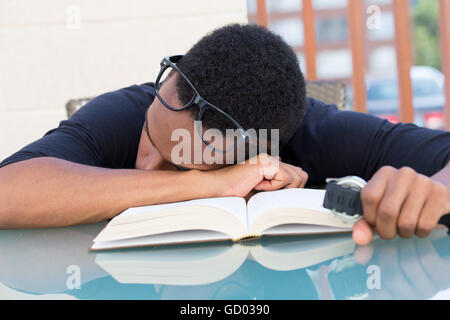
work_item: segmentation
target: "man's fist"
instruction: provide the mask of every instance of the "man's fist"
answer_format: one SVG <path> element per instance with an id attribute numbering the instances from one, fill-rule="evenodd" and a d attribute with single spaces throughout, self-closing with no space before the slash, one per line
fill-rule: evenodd
<path id="1" fill-rule="evenodd" d="M 356 243 L 360 245 L 368 244 L 372 240 L 375 229 L 382 239 L 391 239 L 398 235 L 404 238 L 409 238 L 415 235 L 422 237 L 428 236 L 437 225 L 440 218 L 450 212 L 450 189 L 443 184 L 416 172 L 408 167 L 397 169 L 386 165 L 378 171 L 361 191 L 361 199 L 363 206 L 364 218 L 356 223 L 353 228 L 353 237 Z"/>
<path id="2" fill-rule="evenodd" d="M 308 174 L 298 167 L 281 162 L 278 158 L 272 157 L 266 154 L 260 154 L 244 162 L 206 173 L 212 175 L 215 181 L 220 183 L 219 187 L 221 196 L 235 196 L 244 197 L 254 190 L 259 191 L 271 191 L 286 188 L 303 188 L 308 180 Z"/>

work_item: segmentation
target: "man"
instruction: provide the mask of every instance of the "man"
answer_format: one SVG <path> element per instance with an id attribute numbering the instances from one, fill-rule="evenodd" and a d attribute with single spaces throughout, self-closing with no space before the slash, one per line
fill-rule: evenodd
<path id="1" fill-rule="evenodd" d="M 43 137 L 3 161 L 0 165 L 0 228 L 59 226 L 96 222 L 111 218 L 129 207 L 217 196 L 247 196 L 254 191 L 322 185 L 326 177 L 357 175 L 370 181 L 362 191 L 364 218 L 355 225 L 352 235 L 358 244 L 370 243 L 375 229 L 382 238 L 426 236 L 435 228 L 441 216 L 450 212 L 450 133 L 420 128 L 410 124 L 393 124 L 370 115 L 347 111 L 338 111 L 334 105 L 328 105 L 305 97 L 305 83 L 294 52 L 279 37 L 260 27 L 251 25 L 229 25 L 206 35 L 186 55 L 166 58 L 161 63 L 161 71 L 156 82 L 131 87 L 100 95 Z M 180 129 L 190 134 L 184 142 L 191 146 L 201 137 L 201 152 L 210 152 L 217 160 L 231 153 L 236 161 L 236 151 L 241 144 L 250 145 L 248 135 L 234 136 L 232 148 L 223 141 L 207 138 L 205 129 L 212 128 L 224 133 L 226 129 L 265 129 L 278 135 L 281 159 L 261 153 L 241 163 L 195 161 L 195 150 L 191 153 L 188 148 L 179 153 L 173 152 L 181 141 L 173 139 L 173 133 Z M 174 160 L 174 155 L 183 158 L 182 162 Z M 275 145 L 268 144 L 268 151 L 275 149 Z"/>

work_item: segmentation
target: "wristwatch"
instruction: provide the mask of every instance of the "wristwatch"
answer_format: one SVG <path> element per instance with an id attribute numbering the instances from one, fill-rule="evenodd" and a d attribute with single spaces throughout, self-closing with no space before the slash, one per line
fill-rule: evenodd
<path id="1" fill-rule="evenodd" d="M 360 196 L 360 192 L 367 183 L 365 180 L 357 176 L 348 176 L 340 178 L 330 178 L 326 179 L 326 189 L 323 206 L 328 209 L 339 219 L 346 222 L 355 222 L 363 217 L 363 209 Z"/>
<path id="2" fill-rule="evenodd" d="M 325 208 L 330 209 L 333 214 L 342 221 L 349 222 L 355 222 L 363 217 L 363 208 L 360 196 L 360 191 L 364 188 L 367 183 L 365 180 L 357 176 L 347 176 L 340 178 L 330 178 L 326 179 L 326 190 L 323 205 Z M 449 213 L 442 216 L 438 223 L 438 224 L 445 225 L 449 230 L 450 235 L 450 213 Z"/>

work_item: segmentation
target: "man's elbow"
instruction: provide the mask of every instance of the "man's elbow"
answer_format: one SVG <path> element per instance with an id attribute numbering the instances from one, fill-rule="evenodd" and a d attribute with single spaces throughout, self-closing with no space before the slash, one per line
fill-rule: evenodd
<path id="1" fill-rule="evenodd" d="M 9 229 L 16 228 L 24 221 L 20 221 L 20 215 L 16 214 L 21 211 L 22 209 L 18 207 L 20 202 L 13 199 L 7 195 L 3 191 L 3 186 L 0 185 L 0 229 Z"/>
<path id="2" fill-rule="evenodd" d="M 3 189 L 1 185 L 0 186 L 0 229 L 4 229 L 7 228 L 8 223 L 7 222 L 9 219 L 9 213 L 6 204 L 6 198 L 5 200 Z"/>
<path id="3" fill-rule="evenodd" d="M 11 219 L 9 219 L 9 215 L 7 211 L 3 209 L 0 202 L 0 229 L 8 229 L 9 223 L 7 222 Z"/>
<path id="4" fill-rule="evenodd" d="M 0 168 L 0 229 L 10 228 L 11 224 L 11 218 L 13 215 L 13 209 L 11 205 L 14 201 L 9 193 L 11 190 L 8 185 L 5 172 L 6 172 L 5 168 Z"/>
<path id="5" fill-rule="evenodd" d="M 9 214 L 7 208 L 6 210 L 5 200 L 2 198 L 4 197 L 0 195 L 0 229 L 3 229 L 7 228 L 9 218 Z"/>

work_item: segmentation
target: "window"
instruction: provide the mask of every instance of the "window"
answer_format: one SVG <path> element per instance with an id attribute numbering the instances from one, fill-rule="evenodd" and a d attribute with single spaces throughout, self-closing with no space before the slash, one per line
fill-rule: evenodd
<path id="1" fill-rule="evenodd" d="M 380 19 L 379 28 L 374 28 L 368 29 L 367 36 L 370 40 L 389 40 L 394 38 L 395 30 L 394 22 L 394 18 L 392 12 L 383 12 L 383 10 L 380 14 Z"/>
<path id="2" fill-rule="evenodd" d="M 313 0 L 313 5 L 314 9 L 326 9 L 345 8 L 347 5 L 347 0 L 331 0 L 333 1 L 327 0 Z M 349 1 L 353 1 L 355 0 L 351 0 Z"/>
<path id="3" fill-rule="evenodd" d="M 250 15 L 256 14 L 257 10 L 257 1 L 255 0 L 247 0 L 247 14 Z"/>
<path id="4" fill-rule="evenodd" d="M 392 0 L 366 0 L 366 5 L 385 5 L 385 4 L 387 5 L 392 4 Z"/>
<path id="5" fill-rule="evenodd" d="M 396 52 L 394 47 L 390 46 L 381 46 L 383 47 L 378 47 L 371 52 L 369 56 L 369 62 L 370 70 L 376 72 L 383 71 L 387 71 L 387 70 L 391 71 L 396 69 Z"/>
<path id="6" fill-rule="evenodd" d="M 316 19 L 315 25 L 316 31 L 316 39 L 318 43 L 323 42 L 337 42 L 346 41 L 348 38 L 348 29 L 347 18 L 344 16 L 334 16 L 332 17 L 328 17 L 320 18 Z"/>
<path id="7" fill-rule="evenodd" d="M 304 42 L 304 38 L 303 23 L 300 18 L 290 18 L 286 19 L 271 21 L 269 23 L 269 29 L 275 33 L 279 35 L 291 46 L 302 46 Z"/>
<path id="8" fill-rule="evenodd" d="M 327 50 L 318 52 L 317 57 L 317 73 L 319 78 L 343 78 L 351 76 L 352 68 L 352 63 L 351 54 L 348 49 L 344 49 L 340 50 Z"/>
<path id="9" fill-rule="evenodd" d="M 302 0 L 266 0 L 268 12 L 284 12 L 301 11 L 302 7 Z"/>
<path id="10" fill-rule="evenodd" d="M 297 53 L 297 58 L 299 62 L 300 68 L 303 74 L 306 75 L 307 69 L 306 70 L 306 65 L 304 53 Z"/>

